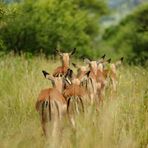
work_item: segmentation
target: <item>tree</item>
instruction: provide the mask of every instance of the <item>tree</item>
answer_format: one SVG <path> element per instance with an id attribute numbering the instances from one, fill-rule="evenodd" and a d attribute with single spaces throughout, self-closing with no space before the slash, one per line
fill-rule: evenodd
<path id="1" fill-rule="evenodd" d="M 113 26 L 107 29 L 103 37 L 106 43 L 116 49 L 116 52 L 121 53 L 127 56 L 130 62 L 135 63 L 139 63 L 144 64 L 148 58 L 148 25 L 147 27 L 148 19 L 148 4 L 145 3 L 137 8 L 133 13 L 128 16 L 123 20 L 122 20 L 120 24 L 116 26 Z"/>
<path id="2" fill-rule="evenodd" d="M 105 3 L 100 0 L 96 0 L 92 1 L 88 0 L 81 1 L 75 0 L 43 0 L 45 1 L 39 0 L 26 0 L 19 3 L 14 3 L 10 5 L 11 8 L 16 10 L 15 17 L 14 19 L 10 19 L 6 21 L 7 25 L 0 29 L 1 33 L 1 37 L 7 48 L 7 52 L 12 50 L 16 53 L 27 52 L 35 53 L 39 53 L 41 49 L 46 55 L 54 53 L 54 48 L 60 48 L 64 49 L 69 50 L 74 47 L 77 47 L 79 55 L 86 55 L 90 56 L 91 49 L 93 48 L 94 41 L 97 36 L 99 32 L 99 16 L 103 15 L 106 11 Z"/>

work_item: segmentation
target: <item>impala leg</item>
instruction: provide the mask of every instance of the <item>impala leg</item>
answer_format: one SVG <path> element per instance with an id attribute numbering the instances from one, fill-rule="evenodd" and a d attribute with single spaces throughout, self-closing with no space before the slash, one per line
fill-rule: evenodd
<path id="1" fill-rule="evenodd" d="M 46 122 L 41 122 L 42 129 L 45 137 L 47 137 L 47 126 L 46 128 L 47 124 Z"/>
<path id="2" fill-rule="evenodd" d="M 78 103 L 79 99 L 78 101 L 79 97 L 75 97 L 74 100 L 76 108 L 76 110 L 77 114 L 81 113 L 79 112 Z"/>
<path id="3" fill-rule="evenodd" d="M 112 85 L 110 93 L 111 95 L 110 94 L 110 99 L 112 99 L 116 96 L 114 96 L 116 92 L 116 88 L 117 82 L 115 78 L 111 78 L 111 87 Z"/>
<path id="4" fill-rule="evenodd" d="M 70 115 L 70 111 L 69 110 L 71 98 L 68 98 L 67 109 L 68 117 L 70 121 L 71 122 L 73 127 L 75 128 L 76 126 L 75 125 L 75 121 L 73 117 L 73 116 Z"/>
<path id="5" fill-rule="evenodd" d="M 94 102 L 94 97 L 93 93 L 90 93 L 90 102 L 92 106 Z"/>
<path id="6" fill-rule="evenodd" d="M 67 108 L 67 112 L 69 116 L 69 112 L 70 100 L 72 98 L 68 98 Z"/>
<path id="7" fill-rule="evenodd" d="M 116 91 L 116 81 L 117 80 L 113 79 L 112 80 L 113 91 Z"/>
<path id="8" fill-rule="evenodd" d="M 41 106 L 42 106 L 41 109 L 41 124 L 44 135 L 47 136 L 46 126 L 46 122 L 45 109 L 45 102 L 43 102 Z"/>
<path id="9" fill-rule="evenodd" d="M 82 109 L 83 113 L 84 111 L 84 105 L 81 97 L 79 97 L 81 103 Z"/>
<path id="10" fill-rule="evenodd" d="M 98 102 L 97 100 L 98 105 L 103 104 L 103 100 L 102 91 L 100 88 L 98 91 Z"/>

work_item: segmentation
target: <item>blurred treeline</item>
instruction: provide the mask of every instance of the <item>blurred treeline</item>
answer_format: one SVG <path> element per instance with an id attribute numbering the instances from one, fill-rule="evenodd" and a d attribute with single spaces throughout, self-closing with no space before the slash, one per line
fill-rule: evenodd
<path id="1" fill-rule="evenodd" d="M 144 3 L 144 4 L 137 7 L 132 13 L 122 20 L 119 24 L 115 26 L 111 26 L 104 30 L 104 26 L 101 26 L 100 20 L 103 15 L 111 14 L 111 10 L 108 8 L 107 3 L 101 0 L 56 0 L 24 0 L 18 2 L 8 3 L 0 2 L 0 47 L 1 53 L 8 53 L 13 51 L 15 54 L 19 54 L 24 53 L 31 55 L 36 55 L 42 52 L 47 56 L 53 54 L 56 48 L 61 49 L 68 51 L 75 47 L 77 48 L 77 52 L 76 56 L 81 57 L 86 56 L 91 58 L 95 58 L 105 53 L 110 57 L 125 56 L 129 62 L 138 63 L 144 64 L 148 57 L 148 4 Z"/>
<path id="2" fill-rule="evenodd" d="M 48 55 L 54 53 L 54 49 L 58 48 L 66 50 L 70 50 L 75 47 L 78 49 L 78 55 L 90 55 L 92 48 L 95 48 L 95 38 L 97 37 L 99 30 L 99 17 L 106 13 L 107 8 L 104 2 L 96 0 L 92 1 L 86 0 L 25 0 L 18 3 L 11 3 L 8 5 L 3 5 L 4 8 L 6 8 L 6 11 L 11 11 L 10 17 L 5 15 L 2 19 L 2 23 L 0 28 L 1 36 L 1 47 L 4 51 L 8 52 L 12 50 L 16 53 L 29 52 L 35 54 L 42 52 Z"/>
<path id="3" fill-rule="evenodd" d="M 118 25 L 112 26 L 106 29 L 103 35 L 102 40 L 102 45 L 108 53 L 119 55 L 125 55 L 130 63 L 138 64 L 142 64 L 142 65 L 146 64 L 147 60 L 148 60 L 148 2 L 147 4 L 145 3 L 134 10 L 134 12 L 125 17 Z"/>

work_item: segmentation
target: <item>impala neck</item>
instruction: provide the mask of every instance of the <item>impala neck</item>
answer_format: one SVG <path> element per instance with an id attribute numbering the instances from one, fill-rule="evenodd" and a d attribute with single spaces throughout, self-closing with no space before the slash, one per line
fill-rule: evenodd
<path id="1" fill-rule="evenodd" d="M 97 75 L 97 69 L 95 69 L 91 68 L 90 71 L 95 75 Z"/>
<path id="2" fill-rule="evenodd" d="M 59 77 L 57 77 L 56 79 L 55 77 L 55 82 L 53 86 L 55 88 L 61 93 L 63 92 L 63 78 Z"/>
<path id="3" fill-rule="evenodd" d="M 69 58 L 69 54 L 67 53 L 63 53 L 62 60 L 61 58 L 62 62 L 62 66 L 65 67 L 69 67 L 70 59 Z"/>
<path id="4" fill-rule="evenodd" d="M 97 62 L 95 61 L 91 61 L 90 67 L 90 71 L 95 75 L 97 75 L 97 68 L 98 70 Z"/>
<path id="5" fill-rule="evenodd" d="M 69 61 L 62 61 L 62 66 L 68 68 L 69 66 Z"/>

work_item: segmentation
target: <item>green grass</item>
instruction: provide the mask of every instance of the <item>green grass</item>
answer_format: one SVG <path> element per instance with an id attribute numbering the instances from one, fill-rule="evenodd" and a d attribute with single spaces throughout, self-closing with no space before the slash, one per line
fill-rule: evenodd
<path id="1" fill-rule="evenodd" d="M 103 107 L 100 107 L 98 112 L 91 106 L 87 107 L 84 116 L 78 116 L 76 120 L 77 125 L 76 127 L 76 131 L 73 130 L 68 122 L 65 122 L 60 136 L 57 136 L 55 140 L 57 147 L 66 148 L 73 148 L 77 147 L 88 148 L 115 148 L 144 148 L 148 147 L 148 68 L 124 66 L 119 69 L 118 76 L 118 88 L 117 93 L 111 96 L 107 91 Z M 50 72 L 59 64 L 59 61 L 46 60 L 43 56 L 39 57 L 35 57 L 31 59 L 27 59 L 23 56 L 19 57 L 15 57 L 12 55 L 8 55 L 0 58 L 0 148 L 34 148 L 51 147 L 51 144 L 54 139 L 47 140 L 43 137 L 38 114 L 35 109 L 35 103 L 40 90 L 51 86 L 49 81 L 45 80 L 41 72 L 44 69 Z"/>

